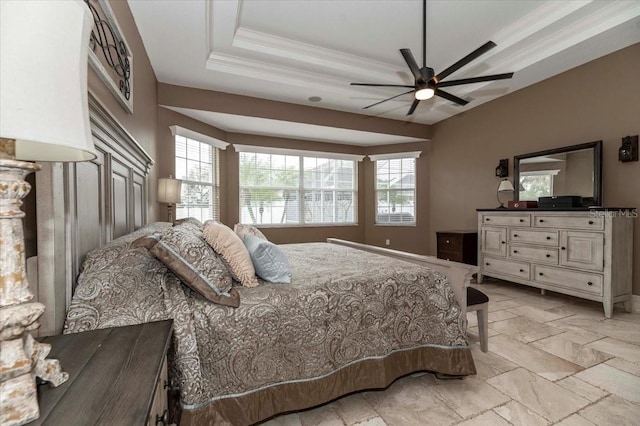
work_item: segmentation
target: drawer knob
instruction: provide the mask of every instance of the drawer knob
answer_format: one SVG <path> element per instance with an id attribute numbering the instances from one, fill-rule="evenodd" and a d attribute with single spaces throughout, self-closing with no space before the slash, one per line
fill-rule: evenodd
<path id="1" fill-rule="evenodd" d="M 522 222 L 520 223 L 524 222 L 524 219 L 520 219 L 519 222 Z"/>
<path id="2" fill-rule="evenodd" d="M 561 247 L 561 250 L 566 250 L 566 247 L 562 246 L 564 247 Z"/>
<path id="3" fill-rule="evenodd" d="M 514 238 L 519 236 L 517 235 L 519 234 L 514 234 L 513 236 Z"/>
<path id="4" fill-rule="evenodd" d="M 490 218 L 485 218 L 485 221 L 490 221 Z"/>
<path id="5" fill-rule="evenodd" d="M 549 236 L 546 237 L 547 240 L 551 240 L 551 237 Z"/>
<path id="6" fill-rule="evenodd" d="M 520 269 L 519 272 L 524 273 L 522 272 L 526 272 L 522 269 Z"/>
<path id="7" fill-rule="evenodd" d="M 518 250 L 513 250 L 513 253 L 518 253 Z"/>
<path id="8" fill-rule="evenodd" d="M 539 219 L 539 223 L 543 223 L 545 221 L 543 219 Z"/>
<path id="9" fill-rule="evenodd" d="M 594 285 L 593 284 L 593 282 L 588 282 L 587 284 L 590 286 Z"/>
<path id="10" fill-rule="evenodd" d="M 541 272 L 539 272 L 539 276 L 543 276 L 544 274 Z"/>
<path id="11" fill-rule="evenodd" d="M 486 261 L 485 265 L 488 266 L 491 264 L 487 262 Z"/>
<path id="12" fill-rule="evenodd" d="M 451 242 L 448 240 L 445 241 L 447 245 L 448 244 Z"/>
<path id="13" fill-rule="evenodd" d="M 588 222 L 589 225 L 593 225 L 594 223 L 595 222 L 591 220 L 589 221 Z"/>
<path id="14" fill-rule="evenodd" d="M 549 258 L 552 256 L 550 254 L 546 254 L 546 257 Z"/>
<path id="15" fill-rule="evenodd" d="M 501 244 L 506 244 L 506 242 L 505 241 L 501 241 Z"/>

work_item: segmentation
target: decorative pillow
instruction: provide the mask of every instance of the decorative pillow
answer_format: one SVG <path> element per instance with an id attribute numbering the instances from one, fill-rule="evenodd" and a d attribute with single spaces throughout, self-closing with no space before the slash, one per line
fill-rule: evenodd
<path id="1" fill-rule="evenodd" d="M 227 261 L 232 273 L 236 276 L 243 286 L 250 287 L 255 287 L 259 285 L 256 277 L 254 268 L 249 254 L 241 239 L 227 226 L 214 221 L 206 221 L 203 232 L 205 240 L 209 243 L 215 252 L 219 254 Z"/>
<path id="2" fill-rule="evenodd" d="M 189 217 L 185 218 L 179 219 L 174 222 L 174 226 L 178 226 L 186 223 L 190 223 L 195 225 L 201 230 L 202 230 L 204 226 L 202 222 L 198 219 L 193 217 Z"/>
<path id="3" fill-rule="evenodd" d="M 254 226 L 250 225 L 243 224 L 237 223 L 239 224 L 234 225 L 234 232 L 238 235 L 241 240 L 244 240 L 245 236 L 250 235 L 258 237 L 264 240 L 268 240 L 260 230 Z"/>
<path id="4" fill-rule="evenodd" d="M 212 302 L 227 306 L 238 307 L 240 302 L 239 293 L 232 286 L 232 277 L 222 260 L 202 238 L 202 233 L 195 232 L 193 226 L 179 226 L 168 229 L 161 234 L 158 233 L 142 237 L 132 243 L 132 247 L 145 247 L 158 259 L 163 263 L 188 286 Z"/>
<path id="5" fill-rule="evenodd" d="M 284 254 L 277 245 L 271 242 L 252 235 L 247 235 L 244 239 L 244 243 L 249 253 L 257 275 L 264 280 L 269 282 L 291 284 L 291 272 L 289 264 Z"/>

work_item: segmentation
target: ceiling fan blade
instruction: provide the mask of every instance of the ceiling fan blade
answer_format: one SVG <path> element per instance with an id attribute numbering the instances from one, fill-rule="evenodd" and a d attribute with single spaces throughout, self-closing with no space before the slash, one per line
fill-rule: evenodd
<path id="1" fill-rule="evenodd" d="M 499 74 L 493 75 L 483 76 L 471 78 L 452 80 L 444 82 L 437 83 L 437 87 L 448 87 L 456 85 L 470 84 L 474 83 L 499 80 L 508 79 L 512 78 L 514 73 L 512 72 L 510 73 Z"/>
<path id="2" fill-rule="evenodd" d="M 407 116 L 412 115 L 414 112 L 420 101 L 421 100 L 415 99 L 414 100 L 407 114 Z"/>
<path id="3" fill-rule="evenodd" d="M 485 53 L 490 50 L 497 46 L 494 42 L 489 41 L 483 45 L 466 56 L 441 72 L 433 78 L 438 82 L 441 81 L 449 75 L 471 62 Z"/>
<path id="4" fill-rule="evenodd" d="M 367 109 L 374 106 L 378 105 L 382 103 L 399 97 L 414 92 L 413 90 L 407 92 L 399 94 L 375 103 L 364 107 L 363 109 Z"/>
<path id="5" fill-rule="evenodd" d="M 465 100 L 449 93 L 441 90 L 437 87 L 435 94 L 436 95 L 462 106 L 463 106 L 469 103 Z"/>
<path id="6" fill-rule="evenodd" d="M 354 86 L 358 86 L 379 87 L 398 87 L 411 88 L 415 88 L 415 86 L 413 85 L 409 85 L 389 84 L 379 84 L 359 83 L 350 83 L 350 85 Z"/>
<path id="7" fill-rule="evenodd" d="M 410 49 L 400 49 L 400 53 L 401 52 L 405 60 L 415 79 L 416 83 L 422 84 L 426 83 L 423 78 L 422 74 L 414 57 Z"/>

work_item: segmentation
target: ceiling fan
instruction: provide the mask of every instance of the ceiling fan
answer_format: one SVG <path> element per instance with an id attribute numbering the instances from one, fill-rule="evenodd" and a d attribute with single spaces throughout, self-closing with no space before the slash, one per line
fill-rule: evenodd
<path id="1" fill-rule="evenodd" d="M 411 90 L 364 107 L 366 109 L 410 93 L 414 93 L 414 100 L 407 114 L 412 115 L 421 100 L 429 99 L 436 95 L 462 106 L 466 105 L 468 101 L 440 89 L 444 87 L 490 81 L 508 79 L 513 76 L 514 72 L 446 81 L 441 81 L 448 76 L 474 60 L 498 45 L 493 42 L 489 41 L 435 76 L 434 69 L 426 66 L 426 0 L 423 0 L 423 33 L 422 68 L 419 67 L 410 49 L 399 49 L 415 79 L 414 85 L 385 84 L 357 83 L 350 83 L 354 86 L 387 87 L 398 87 L 413 88 Z"/>

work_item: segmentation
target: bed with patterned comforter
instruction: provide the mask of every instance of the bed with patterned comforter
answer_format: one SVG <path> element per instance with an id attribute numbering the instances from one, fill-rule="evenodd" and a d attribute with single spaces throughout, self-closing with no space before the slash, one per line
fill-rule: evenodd
<path id="1" fill-rule="evenodd" d="M 159 261 L 143 248 L 131 248 L 130 243 L 144 233 L 163 230 L 164 225 L 156 224 L 118 239 L 90 253 L 85 261 L 65 324 L 65 333 L 167 319 L 174 319 L 174 336 L 169 358 L 170 377 L 180 389 L 183 424 L 252 424 L 279 413 L 311 407 L 357 390 L 385 387 L 398 377 L 417 371 L 431 371 L 451 375 L 476 374 L 466 336 L 461 310 L 445 276 L 428 268 L 380 255 L 326 243 L 311 243 L 280 245 L 291 267 L 293 279 L 289 285 L 263 283 L 255 288 L 235 287 L 240 295 L 240 306 L 235 308 L 214 304 L 189 289 Z"/>

